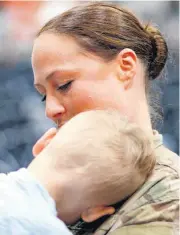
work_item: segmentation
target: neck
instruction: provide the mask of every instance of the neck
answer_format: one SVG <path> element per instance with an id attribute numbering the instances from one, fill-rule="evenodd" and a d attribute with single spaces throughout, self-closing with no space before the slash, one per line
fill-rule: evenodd
<path id="1" fill-rule="evenodd" d="M 151 119 L 150 117 L 148 105 L 145 97 L 136 97 L 136 105 L 130 110 L 131 112 L 128 116 L 131 121 L 134 122 L 142 128 L 144 132 L 146 132 L 151 138 L 153 134 L 153 132 L 151 123 Z"/>
<path id="2" fill-rule="evenodd" d="M 148 105 L 147 106 L 146 102 L 139 102 L 139 106 L 135 111 L 137 114 L 136 119 L 136 123 L 150 136 L 154 135 L 153 134 L 151 121 L 149 112 Z"/>
<path id="3" fill-rule="evenodd" d="M 131 120 L 141 127 L 151 138 L 153 134 L 151 120 L 149 110 L 146 93 L 145 88 L 145 80 L 144 76 L 145 72 L 142 65 L 141 61 L 138 60 L 138 67 L 136 76 L 134 78 L 134 86 L 132 89 L 135 91 L 131 91 L 131 92 L 128 98 L 134 106 L 132 107 L 131 105 L 131 111 L 130 116 Z"/>

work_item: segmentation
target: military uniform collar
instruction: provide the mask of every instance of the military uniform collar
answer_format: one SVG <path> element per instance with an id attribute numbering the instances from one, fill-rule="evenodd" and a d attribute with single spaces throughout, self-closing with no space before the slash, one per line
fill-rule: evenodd
<path id="1" fill-rule="evenodd" d="M 153 141 L 154 147 L 155 149 L 163 144 L 163 136 L 160 134 L 159 133 L 157 130 L 153 130 Z"/>

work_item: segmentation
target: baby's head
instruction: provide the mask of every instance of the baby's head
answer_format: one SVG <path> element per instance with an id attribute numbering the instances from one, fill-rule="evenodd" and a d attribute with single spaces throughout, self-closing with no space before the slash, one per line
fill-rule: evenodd
<path id="1" fill-rule="evenodd" d="M 122 117 L 117 111 L 109 110 L 97 110 L 93 111 L 89 111 L 79 114 L 66 123 L 58 132 L 47 147 L 39 155 L 48 156 L 51 167 L 60 173 L 63 186 L 63 193 L 59 201 L 61 205 L 59 215 L 61 219 L 68 223 L 72 223 L 81 216 L 86 221 L 92 221 L 103 215 L 112 213 L 112 208 L 108 209 L 107 205 L 112 205 L 124 199 L 136 191 L 144 182 L 151 173 L 155 164 L 155 158 L 151 141 L 149 137 L 135 124 L 129 123 L 127 119 Z M 100 213 L 90 215 L 93 210 Z"/>

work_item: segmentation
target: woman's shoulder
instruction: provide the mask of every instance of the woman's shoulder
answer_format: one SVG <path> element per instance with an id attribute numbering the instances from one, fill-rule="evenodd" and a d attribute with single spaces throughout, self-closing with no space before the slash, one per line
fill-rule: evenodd
<path id="1" fill-rule="evenodd" d="M 145 224 L 147 230 L 147 234 L 154 234 L 162 230 L 161 227 L 163 227 L 163 234 L 171 234 L 173 231 L 174 221 L 176 221 L 179 203 L 179 196 L 180 180 L 178 172 L 178 163 L 179 159 L 177 154 L 174 153 L 168 149 L 163 145 L 163 140 L 162 136 L 156 131 L 154 134 L 154 144 L 155 152 L 157 163 L 152 174 L 140 188 L 121 206 L 117 212 L 106 221 L 100 227 L 95 234 L 110 234 L 106 231 L 111 231 L 110 235 L 111 234 L 120 234 L 124 234 L 122 229 L 131 228 L 128 226 L 133 226 L 131 233 L 128 229 L 128 234 L 137 234 L 136 228 L 141 230 L 138 230 L 138 234 L 144 234 L 144 227 L 139 228 L 139 225 Z M 153 224 L 155 231 L 151 231 L 151 227 Z"/>
<path id="2" fill-rule="evenodd" d="M 120 209 L 118 212 L 120 216 L 119 216 L 117 220 L 113 226 L 114 228 L 127 226 L 132 225 L 146 224 L 146 225 L 150 224 L 155 223 L 155 229 L 158 229 L 158 226 L 163 223 L 166 227 L 170 226 L 170 231 L 172 231 L 172 228 L 177 216 L 179 201 L 179 196 L 180 180 L 177 168 L 178 168 L 178 162 L 177 164 L 178 155 L 174 153 L 162 145 L 160 145 L 155 149 L 155 153 L 157 158 L 157 163 L 153 172 L 151 176 L 147 180 L 128 200 Z M 150 232 L 146 234 L 151 234 Z"/>
<path id="3" fill-rule="evenodd" d="M 162 145 L 155 149 L 155 152 L 157 164 L 164 166 L 163 165 L 172 169 L 173 169 L 178 172 L 179 168 L 179 156 L 175 153 L 170 150 L 163 145 Z"/>

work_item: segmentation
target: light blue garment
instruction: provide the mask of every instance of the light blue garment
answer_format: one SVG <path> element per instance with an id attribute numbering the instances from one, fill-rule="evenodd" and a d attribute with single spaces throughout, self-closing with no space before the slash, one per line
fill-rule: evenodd
<path id="1" fill-rule="evenodd" d="M 0 174 L 0 235 L 71 235 L 73 234 L 69 231 L 64 223 L 56 217 L 57 213 L 54 200 L 50 196 L 46 190 L 35 180 L 25 168 L 15 171 L 8 174 Z"/>

